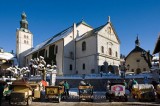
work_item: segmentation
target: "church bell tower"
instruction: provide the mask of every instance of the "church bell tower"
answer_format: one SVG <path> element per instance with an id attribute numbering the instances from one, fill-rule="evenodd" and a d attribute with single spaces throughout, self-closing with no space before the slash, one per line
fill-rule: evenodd
<path id="1" fill-rule="evenodd" d="M 20 67 L 23 67 L 25 64 L 25 59 L 24 59 L 26 54 L 31 51 L 31 50 L 33 46 L 33 34 L 29 31 L 28 26 L 28 21 L 26 19 L 27 17 L 25 13 L 23 12 L 21 15 L 20 28 L 16 30 L 16 53 L 18 61 Z"/>

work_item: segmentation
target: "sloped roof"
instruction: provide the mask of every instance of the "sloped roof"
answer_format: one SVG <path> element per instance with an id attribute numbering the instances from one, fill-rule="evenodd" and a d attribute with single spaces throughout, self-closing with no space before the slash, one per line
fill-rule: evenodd
<path id="1" fill-rule="evenodd" d="M 154 54 L 158 53 L 159 51 L 160 53 L 160 36 L 159 36 L 156 43 L 153 53 Z"/>
<path id="2" fill-rule="evenodd" d="M 107 23 L 92 30 L 87 32 L 75 40 L 78 40 L 76 41 L 81 40 L 87 38 L 87 37 L 96 35 L 96 33 L 100 31 L 102 29 L 107 25 L 110 24 L 114 32 L 119 43 L 120 43 L 120 40 L 111 22 L 107 22 Z"/>
<path id="3" fill-rule="evenodd" d="M 91 28 L 93 28 L 91 26 L 84 21 L 83 20 L 79 22 L 75 25 L 78 26 L 81 24 L 85 25 Z"/>
<path id="4" fill-rule="evenodd" d="M 126 56 L 125 61 L 129 56 L 130 55 L 133 53 L 140 52 L 145 52 L 147 51 L 138 46 L 137 46 Z"/>
<path id="5" fill-rule="evenodd" d="M 14 55 L 10 53 L 6 52 L 0 52 L 0 59 L 8 60 L 12 60 L 14 57 Z"/>
<path id="6" fill-rule="evenodd" d="M 71 26 L 62 31 L 51 37 L 40 44 L 36 46 L 33 50 L 26 55 L 24 56 L 26 56 L 39 50 L 44 47 L 53 43 L 65 37 L 70 34 L 73 30 L 73 26 Z M 87 26 L 93 28 L 85 22 L 83 21 L 81 21 L 77 23 L 76 26 L 80 26 L 78 25 L 83 24 Z"/>

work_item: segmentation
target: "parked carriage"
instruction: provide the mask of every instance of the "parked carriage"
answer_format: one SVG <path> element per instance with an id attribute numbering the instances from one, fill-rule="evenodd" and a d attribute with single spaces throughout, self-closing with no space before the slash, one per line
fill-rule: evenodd
<path id="1" fill-rule="evenodd" d="M 39 83 L 33 82 L 29 82 L 29 83 L 33 90 L 32 94 L 32 98 L 35 99 L 40 99 L 41 97 L 41 92 L 42 90 Z"/>
<path id="2" fill-rule="evenodd" d="M 152 84 L 136 84 L 138 85 L 133 85 L 132 90 L 132 94 L 133 98 L 135 98 L 139 100 L 140 101 L 155 101 L 155 96 L 156 98 L 154 88 Z"/>
<path id="3" fill-rule="evenodd" d="M 85 100 L 89 100 L 89 101 L 93 102 L 93 86 L 89 85 L 91 84 L 86 84 L 86 83 L 82 81 L 82 83 L 81 81 L 79 87 L 78 85 L 79 95 L 79 101 Z"/>
<path id="4" fill-rule="evenodd" d="M 160 84 L 158 84 L 156 90 L 158 100 L 159 98 L 160 100 Z"/>
<path id="5" fill-rule="evenodd" d="M 106 95 L 106 99 L 109 99 L 109 102 L 114 101 L 120 101 L 124 102 L 128 101 L 127 96 L 125 91 L 125 87 L 124 83 L 110 83 L 110 86 L 108 91 L 107 89 Z"/>
<path id="6" fill-rule="evenodd" d="M 32 88 L 29 84 L 29 83 L 23 80 L 17 80 L 12 83 L 12 88 L 13 88 L 10 96 L 9 103 L 10 104 L 18 104 L 23 103 L 24 104 L 25 103 L 27 105 L 31 105 L 32 101 L 32 93 L 33 89 Z"/>
<path id="7" fill-rule="evenodd" d="M 56 100 L 58 103 L 62 101 L 61 100 L 66 98 L 66 95 L 63 84 L 64 82 L 65 81 L 61 81 L 57 86 L 46 86 L 45 89 L 45 98 L 49 100 Z"/>

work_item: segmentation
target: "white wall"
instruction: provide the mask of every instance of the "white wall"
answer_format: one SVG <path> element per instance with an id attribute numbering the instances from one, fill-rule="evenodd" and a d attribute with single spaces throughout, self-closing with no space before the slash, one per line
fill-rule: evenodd
<path id="1" fill-rule="evenodd" d="M 63 67 L 64 74 L 75 74 L 76 72 L 76 68 L 75 64 L 77 64 L 75 60 L 75 54 L 78 55 L 75 53 L 75 49 L 77 49 L 76 50 L 80 48 L 75 48 L 75 37 L 76 38 L 78 37 L 77 32 L 78 30 L 79 32 L 79 36 L 83 34 L 92 29 L 92 28 L 89 27 L 85 25 L 81 24 L 77 26 L 76 25 L 74 29 L 73 29 L 75 33 L 73 33 L 73 31 L 67 36 L 64 38 L 64 59 L 63 63 L 64 61 L 63 65 L 64 63 L 64 69 Z M 70 69 L 70 65 L 72 65 L 72 72 Z M 73 55 L 73 59 L 70 54 L 71 54 L 72 51 Z"/>
<path id="2" fill-rule="evenodd" d="M 76 46 L 77 50 L 76 48 L 76 70 L 77 70 L 79 74 L 85 74 L 83 73 L 88 74 L 86 73 L 90 74 L 92 69 L 95 69 L 95 74 L 97 69 L 96 65 L 97 67 L 96 63 L 97 65 L 97 61 L 96 57 L 97 59 L 96 48 L 96 36 L 91 36 L 87 38 L 82 40 L 77 41 Z M 86 50 L 84 51 L 82 51 L 82 42 L 86 41 L 84 42 L 86 42 Z M 83 62 L 85 65 L 85 70 L 82 70 L 82 66 Z"/>
<path id="3" fill-rule="evenodd" d="M 20 30 L 17 30 L 16 35 L 16 52 L 18 59 L 20 67 L 24 66 L 24 61 L 25 63 L 24 57 L 27 53 L 31 51 L 31 49 L 33 46 L 33 37 L 32 33 L 24 32 Z M 26 44 L 25 42 L 26 40 Z"/>

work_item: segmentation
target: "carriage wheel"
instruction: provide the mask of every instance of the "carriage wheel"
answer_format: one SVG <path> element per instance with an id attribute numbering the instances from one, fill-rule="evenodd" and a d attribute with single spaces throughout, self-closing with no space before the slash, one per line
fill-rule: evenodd
<path id="1" fill-rule="evenodd" d="M 62 102 L 61 101 L 61 97 L 59 95 L 58 99 L 58 103 Z"/>
<path id="2" fill-rule="evenodd" d="M 32 98 L 30 97 L 28 97 L 27 102 L 27 106 L 30 106 L 32 102 Z"/>

